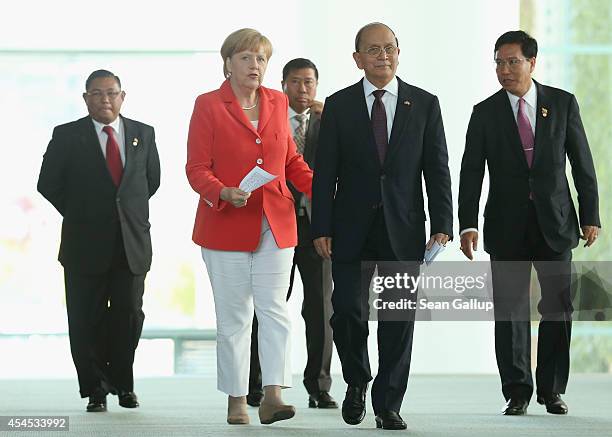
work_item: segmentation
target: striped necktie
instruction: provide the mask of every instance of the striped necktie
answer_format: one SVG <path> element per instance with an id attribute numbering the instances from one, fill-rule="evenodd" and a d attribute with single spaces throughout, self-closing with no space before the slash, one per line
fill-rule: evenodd
<path id="1" fill-rule="evenodd" d="M 296 143 L 298 154 L 303 154 L 304 153 L 306 138 L 306 130 L 307 114 L 297 114 L 293 117 L 298 121 L 298 125 L 294 133 L 294 142 Z"/>

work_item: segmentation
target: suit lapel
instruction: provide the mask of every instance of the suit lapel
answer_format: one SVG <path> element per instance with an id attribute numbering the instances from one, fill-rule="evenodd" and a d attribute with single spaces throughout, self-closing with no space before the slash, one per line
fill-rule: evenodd
<path id="1" fill-rule="evenodd" d="M 543 151 L 546 146 L 545 139 L 550 137 L 549 132 L 550 134 L 551 124 L 549 118 L 555 115 L 551 113 L 551 103 L 546 92 L 546 91 L 542 85 L 535 81 L 534 82 L 537 88 L 536 124 L 535 133 L 535 138 L 534 155 L 532 167 L 536 165 Z"/>
<path id="2" fill-rule="evenodd" d="M 138 137 L 138 130 L 136 125 L 132 121 L 121 116 L 123 124 L 124 130 L 125 152 L 125 157 L 124 174 L 131 170 L 134 160 L 133 159 L 136 147 L 138 147 L 141 140 Z"/>
<path id="3" fill-rule="evenodd" d="M 392 161 L 392 155 L 394 155 L 402 143 L 403 134 L 410 120 L 411 110 L 414 103 L 411 97 L 408 85 L 398 78 L 398 95 L 396 109 L 394 118 L 387 152 L 385 158 L 385 163 Z"/>
<path id="4" fill-rule="evenodd" d="M 80 119 L 79 133 L 80 141 L 85 151 L 87 156 L 89 156 L 93 163 L 100 173 L 105 175 L 109 183 L 113 184 L 112 178 L 108 169 L 104 155 L 101 149 L 100 142 L 94 124 L 90 116 Z"/>
<path id="5" fill-rule="evenodd" d="M 373 132 L 371 120 L 366 102 L 362 79 L 361 81 L 351 87 L 352 96 L 351 97 L 352 103 L 346 112 L 351 114 L 350 119 L 355 121 L 353 124 L 355 131 L 356 137 L 362 140 L 365 148 L 366 148 L 364 157 L 366 162 L 372 163 L 379 169 L 381 167 Z"/>
<path id="6" fill-rule="evenodd" d="M 497 106 L 499 109 L 497 112 L 498 124 L 502 129 L 502 137 L 509 143 L 500 142 L 499 146 L 503 147 L 507 146 L 511 149 L 519 161 L 521 166 L 528 168 L 527 162 L 525 156 L 516 121 L 510 101 L 505 90 L 501 89 L 497 94 Z"/>
<path id="7" fill-rule="evenodd" d="M 309 165 L 309 166 L 313 167 L 313 160 L 317 145 L 316 142 L 318 136 L 317 134 L 320 122 L 320 118 L 311 115 L 309 119 L 306 134 L 306 139 L 304 151 L 304 159 Z"/>
<path id="8" fill-rule="evenodd" d="M 221 98 L 224 102 L 229 113 L 240 123 L 255 134 L 257 135 L 257 132 L 252 124 L 248 119 L 246 115 L 238 103 L 236 98 L 232 90 L 228 79 L 222 85 L 220 89 Z M 261 105 L 260 107 L 260 120 L 261 118 Z M 260 99 L 262 94 L 260 91 Z M 261 119 L 260 122 L 261 125 Z"/>
<path id="9" fill-rule="evenodd" d="M 269 95 L 267 91 L 264 88 L 260 87 L 258 93 L 259 91 L 259 118 L 257 131 L 261 133 L 265 128 L 274 112 L 275 106 L 275 99 Z"/>

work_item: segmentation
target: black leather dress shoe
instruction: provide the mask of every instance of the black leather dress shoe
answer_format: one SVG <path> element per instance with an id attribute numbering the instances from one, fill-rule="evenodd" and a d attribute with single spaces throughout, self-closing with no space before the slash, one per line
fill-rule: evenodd
<path id="1" fill-rule="evenodd" d="M 259 391 L 252 391 L 254 392 L 249 392 L 246 397 L 246 401 L 249 406 L 255 407 L 259 407 L 263 398 L 263 392 Z"/>
<path id="2" fill-rule="evenodd" d="M 367 382 L 366 384 L 357 386 L 348 386 L 342 406 L 342 415 L 343 419 L 347 424 L 354 425 L 361 423 L 365 416 L 366 410 L 365 401 L 367 389 Z"/>
<path id="3" fill-rule="evenodd" d="M 332 398 L 328 392 L 324 391 L 309 394 L 309 408 L 333 409 L 338 408 L 336 401 Z"/>
<path id="4" fill-rule="evenodd" d="M 565 402 L 561 398 L 560 394 L 557 393 L 553 393 L 549 395 L 538 395 L 537 398 L 538 403 L 546 406 L 547 413 L 555 414 L 564 415 L 568 413 L 568 408 Z"/>
<path id="5" fill-rule="evenodd" d="M 135 408 L 139 407 L 139 404 L 137 396 L 134 392 L 128 392 L 118 391 L 119 405 L 125 408 Z"/>
<path id="6" fill-rule="evenodd" d="M 403 430 L 407 428 L 406 424 L 398 413 L 394 411 L 389 410 L 378 413 L 375 418 L 376 423 L 376 427 L 388 430 Z"/>
<path id="7" fill-rule="evenodd" d="M 525 415 L 527 411 L 528 404 L 528 400 L 520 398 L 510 398 L 507 402 L 505 406 L 502 410 L 502 415 Z"/>
<path id="8" fill-rule="evenodd" d="M 101 389 L 102 388 L 97 388 L 89 397 L 89 401 L 86 408 L 86 412 L 107 412 L 106 392 Z"/>

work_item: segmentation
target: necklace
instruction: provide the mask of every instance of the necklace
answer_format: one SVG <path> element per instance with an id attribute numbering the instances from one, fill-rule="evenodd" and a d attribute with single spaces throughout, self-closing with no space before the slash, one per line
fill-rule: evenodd
<path id="1" fill-rule="evenodd" d="M 251 106 L 247 107 L 242 106 L 240 107 L 244 110 L 250 110 L 255 108 L 258 104 L 258 97 L 257 95 L 255 103 Z"/>

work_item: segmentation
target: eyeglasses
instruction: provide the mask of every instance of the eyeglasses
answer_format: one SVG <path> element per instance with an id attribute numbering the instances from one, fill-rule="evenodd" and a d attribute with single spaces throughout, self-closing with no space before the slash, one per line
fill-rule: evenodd
<path id="1" fill-rule="evenodd" d="M 373 46 L 364 51 L 366 52 L 365 53 L 371 56 L 375 56 L 376 57 L 380 55 L 383 50 L 388 55 L 392 55 L 396 53 L 398 49 L 398 47 L 393 45 L 389 45 L 382 48 L 378 46 Z"/>
<path id="2" fill-rule="evenodd" d="M 86 92 L 87 95 L 92 98 L 97 100 L 101 100 L 105 98 L 105 97 L 109 97 L 107 98 L 112 101 L 116 99 L 122 92 L 123 91 L 118 91 L 114 90 L 110 91 L 105 91 L 95 90 L 90 92 Z"/>
<path id="3" fill-rule="evenodd" d="M 293 79 L 289 79 L 288 83 L 295 86 L 301 87 L 303 83 L 305 88 L 310 89 L 316 87 L 317 81 L 313 79 L 303 79 L 291 78 Z"/>
<path id="4" fill-rule="evenodd" d="M 514 70 L 518 69 L 522 62 L 527 61 L 529 60 L 525 58 L 511 58 L 506 60 L 502 59 L 495 59 L 494 62 L 496 66 L 496 69 L 501 69 L 508 65 L 509 69 Z"/>

